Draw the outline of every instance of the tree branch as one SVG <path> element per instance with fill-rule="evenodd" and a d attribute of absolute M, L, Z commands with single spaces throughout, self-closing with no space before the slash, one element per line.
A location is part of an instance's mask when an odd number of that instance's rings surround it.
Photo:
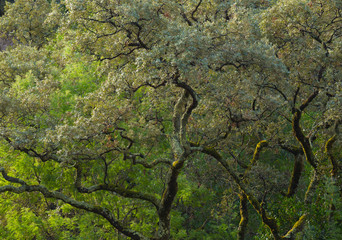
<path fill-rule="evenodd" d="M 195 15 L 195 14 L 198 10 L 202 2 L 202 0 L 200 0 L 193 11 L 192 10 L 191 17 L 196 23 L 197 21 L 197 20 L 194 15 Z"/>
<path fill-rule="evenodd" d="M 180 172 L 184 164 L 184 163 L 188 156 L 187 152 L 183 151 L 181 156 L 177 157 L 176 161 L 174 161 L 172 165 L 168 176 L 167 185 L 163 193 L 158 212 L 159 220 L 159 224 L 158 239 L 165 239 L 165 240 L 169 239 L 170 233 L 170 213 L 173 201 L 178 191 L 178 184 L 177 180 Z"/>
<path fill-rule="evenodd" d="M 221 163 L 221 164 L 227 171 L 234 181 L 238 186 L 241 189 L 242 193 L 246 195 L 248 200 L 253 207 L 255 209 L 262 219 L 262 220 L 267 226 L 271 231 L 273 235 L 276 240 L 280 240 L 281 236 L 279 235 L 279 231 L 277 223 L 275 219 L 271 217 L 269 217 L 262 205 L 257 199 L 247 188 L 237 175 L 234 172 L 230 167 L 227 162 L 222 157 L 214 148 L 203 147 L 203 148 L 202 152 L 211 156 Z"/>
<path fill-rule="evenodd" d="M 169 159 L 157 159 L 150 163 L 148 163 L 144 161 L 142 161 L 135 159 L 133 162 L 133 164 L 139 164 L 145 167 L 146 168 L 152 168 L 160 164 L 166 164 L 170 166 L 171 166 L 172 163 L 171 163 Z"/>
<path fill-rule="evenodd" d="M 296 233 L 300 232 L 303 228 L 305 224 L 308 214 L 303 214 L 299 219 L 293 226 L 282 238 L 289 239 L 293 239 L 293 237 L 294 237 Z"/>
<path fill-rule="evenodd" d="M 248 191 L 244 184 L 233 171 L 228 164 L 215 149 L 206 147 L 204 147 L 202 152 L 211 156 L 217 160 L 227 171 L 234 181 L 239 187 L 242 191 L 241 194 L 245 194 L 248 200 L 260 216 L 264 224 L 270 229 L 275 240 L 280 240 L 285 237 L 280 236 L 279 232 L 279 228 L 277 222 L 274 218 L 268 216 L 264 208 L 262 203 L 261 203 L 254 197 L 252 193 Z M 294 234 L 298 232 L 305 223 L 304 219 L 305 219 L 306 215 L 303 215 L 294 225 L 292 229 L 287 234 Z M 258 157 L 258 153 L 261 151 L 262 147 L 266 146 L 266 142 L 261 141 L 257 146 L 255 150 L 253 158 Z M 246 224 L 243 221 L 242 224 Z"/>
<path fill-rule="evenodd" d="M 240 220 L 238 230 L 238 240 L 244 240 L 245 238 L 245 234 L 247 229 L 248 219 L 248 209 L 247 205 L 248 201 L 247 196 L 242 192 L 241 191 L 239 195 L 240 201 Z"/>
<path fill-rule="evenodd" d="M 184 82 L 181 82 L 175 81 L 176 86 L 182 88 L 186 91 L 186 96 L 189 96 L 189 94 L 192 98 L 192 102 L 190 106 L 188 107 L 187 108 L 182 115 L 180 121 L 180 138 L 183 144 L 185 144 L 186 140 L 186 126 L 191 115 L 193 110 L 198 106 L 199 98 L 197 95 L 197 94 L 189 85 Z"/>
<path fill-rule="evenodd" d="M 142 240 L 140 239 L 147 240 L 147 238 L 140 233 L 127 228 L 122 225 L 107 208 L 102 207 L 81 201 L 78 201 L 67 196 L 57 191 L 50 191 L 45 187 L 41 185 L 29 185 L 22 180 L 13 177 L 9 177 L 6 173 L 4 168 L 0 168 L 0 171 L 5 180 L 14 183 L 18 183 L 22 185 L 21 187 L 15 187 L 11 185 L 8 185 L 0 187 L 0 193 L 7 192 L 12 192 L 18 194 L 26 192 L 39 192 L 43 194 L 47 198 L 52 198 L 60 200 L 76 208 L 85 210 L 99 215 L 103 217 L 114 227 L 121 233 L 133 239 L 138 240 Z"/>
<path fill-rule="evenodd" d="M 333 153 L 333 145 L 337 139 L 337 135 L 336 134 L 328 140 L 325 145 L 325 150 L 332 165 L 331 176 L 335 182 L 335 183 L 339 190 L 341 198 L 342 196 L 342 167 L 338 162 L 335 157 Z"/>
<path fill-rule="evenodd" d="M 259 142 L 256 147 L 254 152 L 253 157 L 251 161 L 249 166 L 248 167 L 245 171 L 244 174 L 244 179 L 246 176 L 254 165 L 255 165 L 256 161 L 258 161 L 260 155 L 260 151 L 261 152 L 263 148 L 268 146 L 268 144 L 266 140 L 263 140 Z"/>
<path fill-rule="evenodd" d="M 333 177 L 336 177 L 336 173 L 337 174 L 339 169 L 338 162 L 337 162 L 335 157 L 333 153 L 332 154 L 332 149 L 333 145 L 335 142 L 337 138 L 336 135 L 334 135 L 329 139 L 328 140 L 325 145 L 325 151 L 327 154 L 330 161 L 332 165 L 332 170 L 331 172 Z"/>
<path fill-rule="evenodd" d="M 77 189 L 80 193 L 92 193 L 98 191 L 107 191 L 114 192 L 120 195 L 120 196 L 134 199 L 138 199 L 147 201 L 153 204 L 157 209 L 158 211 L 159 207 L 159 203 L 160 201 L 154 196 L 149 194 L 136 191 L 128 189 L 112 184 L 98 184 L 88 187 L 83 187 L 81 181 L 83 167 L 78 163 L 75 167 L 76 167 L 76 178 L 75 185 Z"/>
<path fill-rule="evenodd" d="M 175 105 L 173 115 L 173 120 L 174 134 L 177 135 L 179 134 L 181 126 L 181 117 L 183 110 L 184 109 L 188 98 L 188 94 L 186 90 L 185 89 L 182 93 L 181 97 L 180 97 Z M 178 80 L 180 76 L 178 70 L 173 77 L 173 82 L 178 82 Z"/>
<path fill-rule="evenodd" d="M 280 142 L 279 146 L 283 149 L 295 155 L 302 154 L 304 154 L 303 149 L 300 147 L 288 145 L 282 144 Z"/>
<path fill-rule="evenodd" d="M 302 146 L 306 159 L 315 170 L 317 169 L 317 163 L 314 156 L 310 142 L 309 138 L 306 137 L 303 133 L 302 129 L 300 125 L 300 121 L 302 112 L 313 100 L 318 94 L 319 92 L 316 90 L 311 94 L 306 101 L 302 103 L 298 110 L 296 107 L 292 109 L 293 114 L 292 125 L 293 132 L 296 138 Z"/>
<path fill-rule="evenodd" d="M 308 98 L 305 102 L 303 102 L 299 109 L 301 110 L 299 111 L 303 111 L 313 100 L 319 93 L 318 89 L 317 91 L 316 89 Z"/>
<path fill-rule="evenodd" d="M 45 162 L 49 160 L 52 160 L 56 162 L 60 163 L 61 161 L 57 156 L 49 152 L 43 153 L 38 153 L 35 149 L 31 148 L 28 148 L 20 146 L 16 146 L 11 139 L 7 136 L 4 136 L 4 135 L 0 137 L 3 137 L 14 149 L 24 153 L 31 157 L 39 158 L 42 162 Z"/>
<path fill-rule="evenodd" d="M 295 193 L 297 189 L 302 172 L 304 168 L 303 157 L 303 155 L 302 154 L 298 154 L 296 155 L 295 156 L 295 161 L 292 173 L 290 184 L 288 188 L 288 190 L 286 194 L 287 197 L 292 197 Z"/>

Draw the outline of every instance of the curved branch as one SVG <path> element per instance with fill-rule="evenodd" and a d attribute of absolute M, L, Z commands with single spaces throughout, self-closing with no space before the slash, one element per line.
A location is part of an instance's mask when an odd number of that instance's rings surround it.
<path fill-rule="evenodd" d="M 52 160 L 56 162 L 60 163 L 61 161 L 57 156 L 49 152 L 43 153 L 38 153 L 35 149 L 31 148 L 28 148 L 20 146 L 14 146 L 16 145 L 12 143 L 14 142 L 8 137 L 3 135 L 4 136 L 0 136 L 9 143 L 14 149 L 24 153 L 31 157 L 39 158 L 42 162 L 46 162 L 47 161 Z"/>
<path fill-rule="evenodd" d="M 150 163 L 147 162 L 143 160 L 139 160 L 136 158 L 143 158 L 144 160 L 145 156 L 143 154 L 139 153 L 124 153 L 124 159 L 131 159 L 134 165 L 139 164 L 146 168 L 152 168 L 160 164 L 165 164 L 171 166 L 172 164 L 172 162 L 168 159 L 157 159 Z"/>
<path fill-rule="evenodd" d="M 221 163 L 222 166 L 227 170 L 228 174 L 232 177 L 234 181 L 238 186 L 241 190 L 243 194 L 245 194 L 248 200 L 253 207 L 262 219 L 263 223 L 271 230 L 272 234 L 276 240 L 280 240 L 282 238 L 279 234 L 279 228 L 277 224 L 276 220 L 268 215 L 263 207 L 262 203 L 259 203 L 259 202 L 255 196 L 251 193 L 240 179 L 230 167 L 227 162 L 222 157 L 214 148 L 203 147 L 202 152 L 211 156 Z"/>
<path fill-rule="evenodd" d="M 227 171 L 241 190 L 241 194 L 245 194 L 248 200 L 253 207 L 262 219 L 263 223 L 270 229 L 275 240 L 280 240 L 286 238 L 279 234 L 279 227 L 276 220 L 268 215 L 263 207 L 263 203 L 259 203 L 255 196 L 251 193 L 240 179 L 234 172 L 230 167 L 227 162 L 222 157 L 214 148 L 202 147 L 202 152 L 216 159 Z M 294 234 L 300 231 L 305 224 L 306 214 L 304 214 L 293 226 L 291 230 L 287 233 L 286 237 L 291 234 Z M 261 143 L 259 147 L 257 145 L 256 150 L 258 152 L 260 152 L 262 145 L 266 144 L 265 142 Z M 192 143 L 193 147 L 197 144 Z M 198 143 L 196 147 L 200 147 Z"/>
<path fill-rule="evenodd" d="M 306 137 L 304 134 L 300 125 L 300 121 L 302 112 L 313 100 L 318 94 L 320 92 L 316 89 L 307 99 L 306 101 L 302 103 L 298 110 L 296 107 L 292 109 L 293 114 L 292 125 L 292 129 L 295 136 L 298 141 L 301 145 L 304 152 L 304 154 L 308 163 L 313 167 L 314 171 L 312 178 L 306 192 L 304 201 L 307 205 L 308 204 L 310 203 L 314 194 L 314 192 L 320 180 L 320 176 L 321 174 L 318 170 L 318 164 L 313 153 L 313 150 L 310 142 L 310 138 Z"/>
<path fill-rule="evenodd" d="M 4 179 L 8 181 L 13 183 L 17 183 L 23 186 L 23 185 L 27 185 L 26 182 L 18 178 L 8 176 L 4 168 L 2 168 L 4 167 L 0 168 L 0 172 L 1 172 Z"/>
<path fill-rule="evenodd" d="M 272 84 L 264 84 L 260 85 L 258 84 L 255 86 L 259 86 L 261 88 L 265 87 L 266 88 L 272 89 L 276 91 L 283 97 L 285 101 L 289 101 L 288 100 L 284 92 L 279 89 L 276 85 Z"/>
<path fill-rule="evenodd" d="M 122 56 L 128 56 L 134 52 L 134 51 L 139 49 L 142 47 L 136 47 L 131 49 L 127 52 L 121 52 L 113 56 L 109 57 L 104 57 L 100 55 L 96 55 L 96 56 L 99 61 L 112 60 Z"/>
<path fill-rule="evenodd" d="M 299 109 L 302 111 L 308 106 L 319 93 L 318 89 L 317 91 L 316 89 L 308 98 L 304 103 L 303 102 Z"/>
<path fill-rule="evenodd" d="M 280 143 L 279 146 L 283 149 L 293 154 L 293 155 L 304 154 L 303 149 L 300 147 L 294 146 L 283 144 Z"/>
<path fill-rule="evenodd" d="M 308 138 L 305 136 L 304 135 L 302 129 L 300 125 L 301 113 L 301 111 L 295 108 L 293 110 L 294 114 L 293 112 L 292 126 L 294 135 L 301 145 L 303 149 L 306 159 L 309 163 L 314 169 L 317 169 L 317 163 L 314 156 L 310 143 L 309 138 Z M 304 105 L 305 106 L 306 105 L 307 106 L 306 102 Z M 302 104 L 301 108 L 302 110 L 302 106 L 303 106 Z"/>
<path fill-rule="evenodd" d="M 23 185 L 19 187 L 15 187 L 11 185 L 8 185 L 0 187 L 0 193 L 7 192 L 12 192 L 18 194 L 26 192 L 39 192 L 43 194 L 47 198 L 52 198 L 60 200 L 76 208 L 85 210 L 99 215 L 103 217 L 115 228 L 121 233 L 133 239 L 138 240 L 142 239 L 147 240 L 148 238 L 137 232 L 127 228 L 122 225 L 107 208 L 102 207 L 81 201 L 78 201 L 67 196 L 57 191 L 50 191 L 45 187 L 41 185 L 29 185 L 22 180 L 13 177 L 9 177 L 6 173 L 4 168 L 0 168 L 0 171 L 5 180 L 14 183 L 18 183 Z"/>
<path fill-rule="evenodd" d="M 332 165 L 332 170 L 331 172 L 333 177 L 336 177 L 336 175 L 338 172 L 339 167 L 334 155 L 332 152 L 332 147 L 334 143 L 336 140 L 336 135 L 335 135 L 329 139 L 328 140 L 325 145 L 325 151 L 327 154 L 330 161 Z"/>
<path fill-rule="evenodd" d="M 165 86 L 167 82 L 165 80 L 160 83 L 156 85 L 154 85 L 150 83 L 146 82 L 132 89 L 133 92 L 135 92 L 139 90 L 141 88 L 145 86 L 150 87 L 154 89 L 158 89 L 160 87 Z"/>
<path fill-rule="evenodd" d="M 154 162 L 148 163 L 144 161 L 141 161 L 136 159 L 136 160 L 133 161 L 133 164 L 139 164 L 146 168 L 150 168 L 149 169 L 154 167 L 160 164 L 166 164 L 170 166 L 171 166 L 172 163 L 167 159 L 159 159 L 152 161 Z"/>
<path fill-rule="evenodd" d="M 305 224 L 308 214 L 303 214 L 299 219 L 293 226 L 282 238 L 290 239 L 294 239 L 292 238 L 294 237 L 296 233 L 300 232 L 303 228 Z"/>
<path fill-rule="evenodd" d="M 260 155 L 260 151 L 261 152 L 263 148 L 268 146 L 268 144 L 266 140 L 263 140 L 259 142 L 256 147 L 254 152 L 253 157 L 250 163 L 250 164 L 246 170 L 245 169 L 244 177 L 246 177 L 246 176 L 254 165 L 255 165 L 256 161 L 258 161 Z"/>
<path fill-rule="evenodd" d="M 186 109 L 181 118 L 180 134 L 181 140 L 182 140 L 184 144 L 186 140 L 186 126 L 191 115 L 193 110 L 198 106 L 199 98 L 196 92 L 187 84 L 183 82 L 176 82 L 176 86 L 177 86 L 184 89 L 188 95 L 190 95 L 192 98 L 192 102 L 190 106 Z"/>
<path fill-rule="evenodd" d="M 202 2 L 202 0 L 200 0 L 193 11 L 192 10 L 191 17 L 195 22 L 199 21 L 195 18 L 194 14 L 195 16 L 195 14 L 198 10 Z"/>
<path fill-rule="evenodd" d="M 181 117 L 182 113 L 187 101 L 188 95 L 187 91 L 183 91 L 181 96 L 178 100 L 174 107 L 173 118 L 173 122 L 174 134 L 178 134 L 180 130 L 181 124 Z M 180 76 L 179 72 L 177 71 L 173 77 L 173 82 L 175 82 L 177 83 Z"/>
<path fill-rule="evenodd" d="M 194 152 L 201 151 L 203 148 L 203 146 L 209 147 L 213 147 L 215 146 L 221 141 L 226 139 L 228 135 L 228 131 L 232 130 L 231 129 L 230 125 L 227 132 L 223 132 L 219 133 L 217 137 L 200 145 L 199 143 L 196 143 L 192 141 L 188 141 L 188 143 L 190 146 L 191 151 Z M 237 160 L 235 156 L 234 155 L 234 159 Z"/>
<path fill-rule="evenodd" d="M 83 167 L 79 164 L 78 164 L 74 167 L 76 167 L 76 178 L 75 185 L 77 189 L 80 193 L 92 193 L 98 191 L 107 191 L 114 192 L 123 197 L 127 197 L 128 198 L 144 200 L 149 202 L 153 204 L 157 209 L 158 211 L 159 207 L 159 203 L 160 201 L 154 196 L 150 194 L 140 192 L 128 189 L 112 184 L 98 184 L 88 187 L 83 187 L 81 181 Z"/>

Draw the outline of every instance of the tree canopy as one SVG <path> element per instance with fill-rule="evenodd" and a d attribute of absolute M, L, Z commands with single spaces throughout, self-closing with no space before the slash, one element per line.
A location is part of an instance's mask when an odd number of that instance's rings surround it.
<path fill-rule="evenodd" d="M 342 237 L 342 154 L 341 150 L 342 98 L 342 3 L 338 0 L 255 0 L 251 1 L 197 0 L 177 1 L 155 0 L 105 0 L 79 1 L 17 0 L 7 2 L 0 20 L 0 50 L 0 173 L 0 231 L 5 239 L 227 239 L 338 239 Z"/>

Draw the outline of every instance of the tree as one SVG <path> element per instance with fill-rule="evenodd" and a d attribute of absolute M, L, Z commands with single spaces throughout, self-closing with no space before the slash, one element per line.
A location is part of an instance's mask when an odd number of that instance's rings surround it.
<path fill-rule="evenodd" d="M 33 1 L 34 0 L 24 1 L 20 0 L 18 1 L 10 1 L 9 6 L 6 11 L 0 22 L 2 34 L 7 33 L 7 37 L 10 37 L 12 40 L 25 45 L 32 45 L 40 47 L 46 40 L 52 36 L 58 26 L 58 22 L 60 21 L 61 11 L 58 9 L 59 5 L 54 1 L 47 1 L 43 0 Z"/>
<path fill-rule="evenodd" d="M 13 3 L 14 1 L 15 0 L 11 0 L 5 1 L 7 0 L 1 0 L 0 3 L 0 16 L 2 16 L 3 15 L 5 11 L 5 6 L 7 1 L 8 2 Z"/>
<path fill-rule="evenodd" d="M 340 50 L 341 7 L 338 2 L 300 1 L 238 1 L 235 5 L 225 1 L 192 1 L 176 2 L 159 0 L 131 1 L 104 0 L 86 1 L 66 1 L 61 4 L 42 0 L 38 1 L 17 1 L 10 6 L 1 20 L 1 31 L 10 35 L 16 40 L 13 47 L 2 52 L 1 137 L 2 158 L 0 168 L 3 180 L 0 192 L 22 194 L 34 192 L 40 193 L 35 201 L 26 198 L 28 209 L 34 209 L 37 219 L 33 227 L 44 226 L 45 236 L 59 238 L 82 235 L 86 230 L 81 224 L 94 224 L 96 237 L 123 236 L 133 239 L 207 238 L 212 239 L 228 239 L 234 222 L 239 240 L 251 236 L 259 228 L 248 223 L 248 219 L 255 218 L 265 225 L 274 239 L 292 238 L 299 234 L 313 234 L 305 224 L 308 219 L 314 224 L 325 218 L 330 224 L 324 228 L 332 237 L 340 233 L 331 231 L 341 218 L 337 210 L 340 206 L 341 197 L 335 192 L 325 190 L 323 186 L 331 183 L 331 190 L 341 185 L 341 166 L 339 161 L 340 92 Z M 209 202 L 224 202 L 232 196 L 239 199 L 241 218 L 239 228 L 227 209 L 223 208 L 223 217 L 213 216 L 221 210 Z M 322 203 L 331 213 L 311 214 L 318 209 L 311 205 L 314 201 Z M 67 236 L 58 235 L 49 226 L 53 220 L 59 228 L 67 229 Z M 72 217 L 83 220 L 74 228 L 75 221 L 61 222 L 71 212 Z M 204 219 L 193 213 L 194 209 L 201 213 L 215 212 Z M 300 212 L 283 213 L 281 209 L 288 209 L 289 205 Z M 199 176 L 214 174 L 218 179 L 208 177 L 203 181 Z M 15 226 L 16 221 L 8 215 L 4 218 Z M 37 229 L 32 237 L 43 236 Z M 13 17 L 19 10 L 23 11 L 19 18 Z M 96 214 L 97 220 L 92 219 L 88 213 Z M 68 205 L 74 206 L 76 213 L 68 209 Z M 28 212 L 20 214 L 33 218 Z M 327 177 L 332 168 L 332 179 Z M 221 189 L 232 189 L 231 194 Z M 293 172 L 287 171 L 291 165 Z"/>

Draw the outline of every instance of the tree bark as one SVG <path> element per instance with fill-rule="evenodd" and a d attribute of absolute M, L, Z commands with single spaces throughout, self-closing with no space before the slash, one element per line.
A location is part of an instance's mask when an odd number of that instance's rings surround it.
<path fill-rule="evenodd" d="M 295 193 L 297 189 L 299 182 L 304 166 L 303 155 L 299 154 L 295 155 L 295 161 L 293 170 L 290 183 L 286 196 L 288 197 L 292 197 Z"/>
<path fill-rule="evenodd" d="M 239 195 L 240 201 L 240 221 L 239 223 L 237 239 L 240 240 L 244 240 L 245 238 L 245 234 L 247 229 L 248 219 L 248 210 L 247 206 L 248 200 L 246 195 L 242 192 L 241 191 Z"/>

